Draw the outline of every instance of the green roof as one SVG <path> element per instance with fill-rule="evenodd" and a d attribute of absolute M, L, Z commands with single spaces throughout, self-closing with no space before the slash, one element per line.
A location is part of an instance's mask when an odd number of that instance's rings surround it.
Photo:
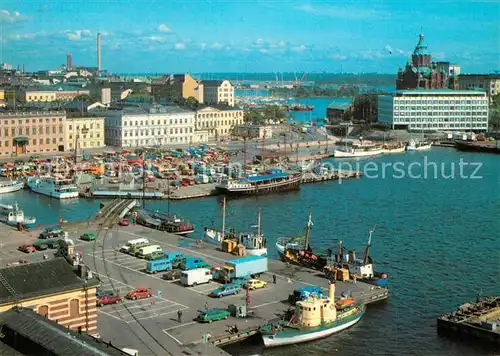
<path fill-rule="evenodd" d="M 352 106 L 353 100 L 354 99 L 348 98 L 338 98 L 329 104 L 327 108 L 332 109 L 342 110 L 346 110 L 350 108 Z"/>

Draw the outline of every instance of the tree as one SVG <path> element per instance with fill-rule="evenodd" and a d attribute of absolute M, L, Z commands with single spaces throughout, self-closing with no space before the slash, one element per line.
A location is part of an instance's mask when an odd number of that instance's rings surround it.
<path fill-rule="evenodd" d="M 497 108 L 493 108 L 490 110 L 489 121 L 489 130 L 492 131 L 496 131 L 500 130 L 500 109 L 498 106 Z"/>
<path fill-rule="evenodd" d="M 95 95 L 79 94 L 73 98 L 73 101 L 79 101 L 83 102 L 92 103 L 100 101 L 100 99 Z"/>
<path fill-rule="evenodd" d="M 498 93 L 494 95 L 493 94 L 492 99 L 493 105 L 498 108 L 500 107 L 500 93 Z"/>
<path fill-rule="evenodd" d="M 192 97 L 188 97 L 185 101 L 185 105 L 191 109 L 195 110 L 199 107 L 199 103 L 197 99 L 191 96 Z"/>

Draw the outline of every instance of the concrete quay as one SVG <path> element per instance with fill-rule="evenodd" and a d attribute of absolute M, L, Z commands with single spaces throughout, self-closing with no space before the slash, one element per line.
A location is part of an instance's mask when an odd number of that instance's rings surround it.
<path fill-rule="evenodd" d="M 266 288 L 249 292 L 250 304 L 249 318 L 234 318 L 209 324 L 201 324 L 193 320 L 208 302 L 209 308 L 226 308 L 231 304 L 244 304 L 246 299 L 245 293 L 213 300 L 207 295 L 220 284 L 214 282 L 189 288 L 181 286 L 179 281 L 164 280 L 161 274 L 145 274 L 146 261 L 119 252 L 119 248 L 127 241 L 141 237 L 161 246 L 166 251 L 180 251 L 189 255 L 203 257 L 210 265 L 221 265 L 236 256 L 216 250 L 213 245 L 195 242 L 196 237 L 201 237 L 201 232 L 195 232 L 190 239 L 138 226 L 120 227 L 111 223 L 118 220 L 119 208 L 113 214 L 109 206 L 101 215 L 99 222 L 67 224 L 65 228 L 75 243 L 75 251 L 81 253 L 86 264 L 100 279 L 103 289 L 111 289 L 122 296 L 136 287 L 148 287 L 155 293 L 155 298 L 133 301 L 125 300 L 120 304 L 104 306 L 98 310 L 98 331 L 102 339 L 123 347 L 138 349 L 140 355 L 165 355 L 167 349 L 170 354 L 179 355 L 188 352 L 192 355 L 204 354 L 206 348 L 207 355 L 224 355 L 223 351 L 214 346 L 241 340 L 254 334 L 263 323 L 276 318 L 278 313 L 289 308 L 288 296 L 295 289 L 310 285 L 319 285 L 327 288 L 328 283 L 321 273 L 269 259 L 269 272 L 261 277 L 270 283 Z M 388 298 L 388 290 L 359 282 L 355 283 L 349 282 L 337 282 L 336 294 L 349 293 L 365 304 Z M 1 250 L 12 254 L 9 259 L 4 252 L 0 259 L 0 265 L 23 257 L 31 261 L 40 260 L 44 252 L 51 256 L 51 251 L 24 254 L 15 250 L 20 244 L 35 240 L 40 231 L 24 232 L 12 231 L 8 238 L 10 246 Z M 81 241 L 78 237 L 84 232 L 95 232 L 98 237 L 95 242 Z M 228 332 L 229 325 L 238 325 L 239 333 L 235 335 Z M 204 345 L 201 341 L 205 333 L 211 334 L 210 344 Z M 178 311 L 182 311 L 182 321 L 177 319 Z M 277 284 L 272 283 L 273 274 L 277 276 Z"/>

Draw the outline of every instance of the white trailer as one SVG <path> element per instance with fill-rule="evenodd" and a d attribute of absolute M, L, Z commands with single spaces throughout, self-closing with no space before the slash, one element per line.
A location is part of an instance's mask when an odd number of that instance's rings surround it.
<path fill-rule="evenodd" d="M 210 269 L 204 268 L 199 268 L 197 269 L 183 271 L 180 276 L 180 282 L 185 286 L 195 286 L 201 284 L 208 283 L 214 279 L 211 273 Z"/>

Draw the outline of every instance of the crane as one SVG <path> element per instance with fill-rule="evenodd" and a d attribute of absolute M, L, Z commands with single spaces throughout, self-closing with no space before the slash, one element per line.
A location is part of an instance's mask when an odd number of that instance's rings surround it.
<path fill-rule="evenodd" d="M 295 78 L 295 82 L 293 86 L 294 88 L 295 89 L 299 89 L 297 88 L 301 87 L 302 82 L 304 82 L 306 78 L 307 73 L 305 71 L 299 80 L 297 73 L 294 73 Z"/>

